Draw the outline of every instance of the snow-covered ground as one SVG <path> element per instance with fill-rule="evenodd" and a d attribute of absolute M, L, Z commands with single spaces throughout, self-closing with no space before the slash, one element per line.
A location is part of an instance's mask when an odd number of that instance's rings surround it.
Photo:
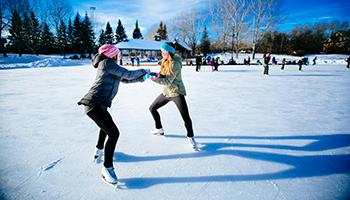
<path fill-rule="evenodd" d="M 246 66 L 220 66 L 218 72 L 211 73 L 209 66 L 204 66 L 198 74 L 192 66 L 184 66 L 183 78 L 188 93 L 186 97 L 200 150 L 195 152 L 189 147 L 183 122 L 174 104 L 170 103 L 160 110 L 166 136 L 152 136 L 149 132 L 153 127 L 153 120 L 148 110 L 149 105 L 162 91 L 162 87 L 149 80 L 143 83 L 121 85 L 110 111 L 121 133 L 115 154 L 114 166 L 120 182 L 117 190 L 100 180 L 100 172 L 103 160 L 93 163 L 93 151 L 98 135 L 98 128 L 84 113 L 83 107 L 76 104 L 93 83 L 96 71 L 87 59 L 74 61 L 54 56 L 23 56 L 9 55 L 9 59 L 0 57 L 0 68 L 8 70 L 0 70 L 0 199 L 210 199 L 296 199 L 300 200 L 321 199 L 350 199 L 350 69 L 345 68 L 347 55 L 318 55 L 318 64 L 314 66 L 304 66 L 301 73 L 296 65 L 286 66 L 285 71 L 280 71 L 280 65 L 270 65 L 270 76 L 263 76 L 263 67 L 258 65 Z M 157 71 L 159 66 L 148 66 L 152 71 Z M 277 60 L 282 60 L 283 56 L 276 56 Z M 240 59 L 247 57 L 244 53 Z"/>

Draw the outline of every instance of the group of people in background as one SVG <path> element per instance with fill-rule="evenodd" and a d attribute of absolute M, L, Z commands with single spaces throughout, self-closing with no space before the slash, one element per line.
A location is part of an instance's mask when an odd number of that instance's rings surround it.
<path fill-rule="evenodd" d="M 209 55 L 205 55 L 203 56 L 199 53 L 197 53 L 195 61 L 196 65 L 196 72 L 199 72 L 201 69 L 201 65 L 205 65 L 210 64 L 212 71 L 212 72 L 217 71 L 218 71 L 219 65 L 224 65 L 223 61 L 218 57 L 212 57 Z M 256 64 L 261 65 L 263 65 L 264 69 L 264 70 L 263 74 L 267 76 L 269 75 L 269 64 L 271 59 L 271 64 L 275 65 L 279 64 L 278 63 L 275 57 L 270 57 L 272 56 L 268 53 L 264 53 L 262 62 L 259 60 L 257 60 Z M 281 63 L 281 71 L 285 70 L 285 65 L 298 65 L 299 67 L 299 72 L 302 72 L 302 66 L 305 65 L 309 65 L 309 58 L 307 57 L 302 57 L 300 60 L 296 61 L 287 61 L 284 57 Z M 140 60 L 137 56 L 136 58 L 133 57 L 129 60 L 131 60 L 131 65 L 135 67 L 135 61 L 136 59 L 137 66 L 140 67 Z M 244 65 L 246 65 L 250 66 L 251 62 L 250 56 L 248 56 L 247 59 L 244 59 Z M 227 64 L 230 65 L 235 65 L 237 64 L 235 60 L 232 59 L 231 58 Z M 317 57 L 312 58 L 313 64 L 311 65 L 316 65 Z M 350 57 L 346 59 L 347 65 L 346 67 L 349 68 Z M 159 66 L 161 61 L 158 61 Z M 192 65 L 192 61 L 190 64 Z"/>
<path fill-rule="evenodd" d="M 219 56 L 215 58 L 210 56 L 210 55 L 202 57 L 199 53 L 197 53 L 196 60 L 196 70 L 198 73 L 200 69 L 202 64 L 205 65 L 210 63 L 212 71 L 212 72 L 217 71 L 218 71 L 218 66 L 224 64 L 222 60 L 221 61 Z M 264 69 L 263 74 L 266 76 L 270 75 L 269 74 L 269 66 L 270 60 L 273 65 L 277 65 L 278 63 L 275 57 L 274 58 L 273 56 L 271 60 L 271 56 L 268 52 L 263 55 L 263 62 L 259 61 L 258 59 L 256 63 L 259 65 L 263 65 Z M 309 65 L 309 58 L 307 57 L 302 57 L 300 60 L 296 61 L 287 61 L 284 57 L 281 64 L 281 71 L 285 70 L 285 65 L 296 65 L 296 63 L 299 67 L 299 72 L 302 72 L 302 66 L 305 65 Z M 248 56 L 248 58 L 244 60 L 244 65 L 246 65 L 250 66 L 250 56 Z M 236 65 L 237 63 L 232 59 L 231 58 L 227 64 L 230 65 Z M 350 55 L 346 60 L 347 64 L 346 68 L 349 68 L 350 59 Z M 315 56 L 312 61 L 314 61 L 312 65 L 316 65 L 317 57 Z"/>
<path fill-rule="evenodd" d="M 211 58 L 209 55 L 207 58 L 202 59 L 202 56 L 198 53 L 197 52 L 196 61 L 196 72 L 199 72 L 200 69 L 202 64 L 204 64 L 204 65 L 208 62 L 209 64 L 209 61 L 211 66 L 212 72 L 217 71 L 218 71 L 218 66 L 221 64 L 223 64 L 219 57 L 213 58 L 215 57 Z"/>
<path fill-rule="evenodd" d="M 140 67 L 140 61 L 139 57 L 136 57 L 136 58 L 135 60 L 135 58 L 135 57 L 132 57 L 131 58 L 131 62 L 132 66 L 135 66 L 134 62 L 135 64 L 135 61 L 136 60 L 137 66 L 138 67 Z"/>

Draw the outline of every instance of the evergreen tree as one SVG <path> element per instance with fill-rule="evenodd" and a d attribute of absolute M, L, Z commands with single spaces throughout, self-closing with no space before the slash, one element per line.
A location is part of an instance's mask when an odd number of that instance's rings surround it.
<path fill-rule="evenodd" d="M 118 21 L 118 25 L 116 29 L 116 43 L 122 42 L 123 40 L 127 39 L 127 36 L 124 28 L 120 20 Z"/>
<path fill-rule="evenodd" d="M 104 42 L 107 44 L 114 44 L 114 36 L 113 32 L 112 27 L 111 27 L 109 22 L 107 22 L 106 29 L 107 30 L 103 33 L 105 34 L 104 36 L 106 41 Z"/>
<path fill-rule="evenodd" d="M 37 54 L 38 56 L 41 45 L 41 27 L 38 19 L 36 19 L 34 12 L 30 11 L 28 17 L 28 13 L 24 15 L 23 26 L 23 38 L 24 43 L 31 53 Z"/>
<path fill-rule="evenodd" d="M 11 23 L 9 30 L 10 36 L 9 34 L 10 43 L 11 43 L 13 48 L 17 48 L 17 52 L 21 58 L 22 54 L 22 50 L 23 38 L 22 39 L 23 29 L 22 20 L 19 13 L 15 10 L 12 14 Z"/>
<path fill-rule="evenodd" d="M 72 50 L 74 53 L 78 53 L 82 54 L 83 50 L 83 45 L 82 34 L 83 32 L 82 27 L 81 18 L 79 14 L 80 13 L 77 13 L 73 22 L 72 33 Z"/>
<path fill-rule="evenodd" d="M 68 37 L 68 33 L 67 28 L 63 20 L 60 21 L 59 31 L 57 36 L 58 40 L 58 43 L 60 47 L 60 55 L 65 57 L 65 48 L 67 45 Z"/>
<path fill-rule="evenodd" d="M 73 35 L 73 28 L 71 19 L 69 19 L 67 33 L 67 49 L 68 51 L 66 52 L 72 52 Z"/>
<path fill-rule="evenodd" d="M 139 27 L 138 26 L 138 20 L 136 20 L 136 23 L 135 28 L 133 32 L 133 38 L 136 39 L 140 39 L 141 38 L 142 40 L 142 35 Z"/>
<path fill-rule="evenodd" d="M 162 21 L 161 20 L 159 27 L 157 31 L 157 34 L 160 35 L 162 40 L 166 40 L 168 39 L 167 32 L 167 28 L 165 23 L 164 25 Z"/>
<path fill-rule="evenodd" d="M 41 37 L 42 45 L 42 52 L 45 54 L 50 54 L 50 51 L 52 48 L 54 41 L 53 33 L 50 32 L 50 29 L 47 23 L 45 23 L 43 28 Z"/>
<path fill-rule="evenodd" d="M 106 44 L 106 40 L 107 42 L 106 37 L 104 31 L 105 30 L 101 30 L 101 32 L 98 42 L 99 46 L 103 46 L 101 45 Z"/>
<path fill-rule="evenodd" d="M 94 42 L 95 38 L 93 30 L 91 21 L 87 14 L 88 13 L 86 13 L 81 25 L 82 31 L 82 36 L 81 34 L 83 47 L 81 53 L 85 52 L 89 53 L 90 57 L 93 52 Z"/>
<path fill-rule="evenodd" d="M 203 35 L 201 43 L 199 47 L 200 51 L 204 54 L 206 54 L 210 53 L 210 44 L 211 46 L 208 34 L 207 29 L 208 28 L 204 27 Z"/>

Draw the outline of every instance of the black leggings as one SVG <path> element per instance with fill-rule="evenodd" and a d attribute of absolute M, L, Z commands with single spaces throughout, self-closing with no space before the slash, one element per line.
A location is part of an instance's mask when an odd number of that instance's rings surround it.
<path fill-rule="evenodd" d="M 115 149 L 119 136 L 119 131 L 117 127 L 113 121 L 111 116 L 108 111 L 104 111 L 100 106 L 96 106 L 98 107 L 95 107 L 89 112 L 86 114 L 101 128 L 99 134 L 98 142 L 96 146 L 98 149 L 102 149 L 104 148 L 104 152 L 105 156 L 104 166 L 107 168 L 109 167 L 113 167 L 113 158 Z M 107 135 L 108 135 L 108 139 L 106 143 L 105 148 L 104 147 L 104 143 Z"/>
<path fill-rule="evenodd" d="M 264 67 L 264 75 L 268 75 L 269 69 L 269 68 L 268 64 L 265 64 Z"/>
<path fill-rule="evenodd" d="M 149 108 L 150 111 L 155 121 L 155 125 L 157 129 L 163 128 L 162 127 L 160 116 L 157 110 L 167 104 L 168 102 L 173 101 L 176 105 L 182 117 L 185 124 L 185 126 L 187 130 L 187 136 L 189 137 L 193 137 L 194 135 L 193 131 L 191 118 L 190 118 L 188 109 L 186 101 L 184 96 L 180 95 L 175 97 L 166 97 L 162 94 L 160 94 L 154 101 Z"/>

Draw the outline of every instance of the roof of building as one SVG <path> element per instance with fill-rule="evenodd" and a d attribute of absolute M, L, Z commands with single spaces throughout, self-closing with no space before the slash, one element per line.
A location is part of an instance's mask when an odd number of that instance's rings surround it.
<path fill-rule="evenodd" d="M 186 50 L 191 51 L 193 50 L 183 41 L 176 41 L 176 43 L 177 43 L 186 49 Z"/>
<path fill-rule="evenodd" d="M 169 40 L 161 40 L 161 41 L 142 39 L 128 39 L 128 41 L 121 42 L 115 45 L 120 49 L 122 50 L 125 49 L 130 49 L 149 50 L 161 50 L 161 45 L 165 42 L 169 42 Z M 177 43 L 189 51 L 193 51 L 192 50 L 184 41 L 177 41 Z M 174 42 L 176 41 L 171 41 Z"/>

